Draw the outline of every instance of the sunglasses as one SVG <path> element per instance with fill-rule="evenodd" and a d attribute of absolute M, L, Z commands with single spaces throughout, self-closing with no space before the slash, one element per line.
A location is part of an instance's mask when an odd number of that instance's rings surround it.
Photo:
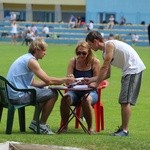
<path fill-rule="evenodd" d="M 84 52 L 79 51 L 75 53 L 78 55 L 83 55 L 84 56 L 88 54 L 85 52 Z"/>

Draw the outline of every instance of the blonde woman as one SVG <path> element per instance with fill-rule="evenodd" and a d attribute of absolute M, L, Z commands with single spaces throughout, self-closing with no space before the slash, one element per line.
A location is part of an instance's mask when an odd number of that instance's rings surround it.
<path fill-rule="evenodd" d="M 98 76 L 98 74 L 100 67 L 100 63 L 98 59 L 94 56 L 90 47 L 87 42 L 84 41 L 79 43 L 78 44 L 75 50 L 75 57 L 71 58 L 70 63 L 69 61 L 67 72 L 67 76 L 72 77 L 78 78 L 81 77 L 91 77 Z M 77 91 L 68 91 L 64 96 L 61 101 L 61 106 L 60 106 L 62 122 L 66 122 L 69 118 L 69 113 L 70 111 L 68 107 L 66 107 L 66 103 L 65 99 L 67 99 L 68 104 L 71 105 L 75 105 L 81 102 L 82 109 L 83 115 L 84 116 L 87 123 L 89 133 L 93 134 L 94 132 L 92 125 L 92 112 L 93 110 L 92 105 L 96 103 L 98 99 L 98 96 L 96 91 L 91 91 L 89 95 L 86 99 L 85 101 L 81 101 L 81 98 L 86 94 L 85 92 Z M 61 132 L 66 132 L 67 130 L 67 126 L 66 128 Z"/>

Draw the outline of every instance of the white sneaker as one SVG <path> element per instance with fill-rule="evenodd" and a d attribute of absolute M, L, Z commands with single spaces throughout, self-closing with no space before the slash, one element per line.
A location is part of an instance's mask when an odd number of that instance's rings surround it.
<path fill-rule="evenodd" d="M 53 132 L 52 131 L 48 125 L 46 124 L 40 124 L 39 126 L 40 130 L 40 134 L 47 134 L 52 135 L 56 133 Z M 32 130 L 37 133 L 37 126 L 35 121 L 33 120 L 30 124 L 29 128 Z"/>
<path fill-rule="evenodd" d="M 49 134 L 51 135 L 56 134 L 50 129 L 49 125 L 45 124 L 40 124 L 40 133 Z"/>

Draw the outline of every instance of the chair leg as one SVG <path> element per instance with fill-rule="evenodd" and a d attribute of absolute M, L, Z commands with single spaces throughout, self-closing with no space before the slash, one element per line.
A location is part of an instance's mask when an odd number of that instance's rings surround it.
<path fill-rule="evenodd" d="M 1 121 L 3 109 L 3 107 L 0 103 L 0 123 Z"/>
<path fill-rule="evenodd" d="M 100 132 L 101 128 L 100 129 L 101 120 L 100 116 L 101 118 L 100 113 L 101 113 L 100 110 L 100 104 L 98 103 L 94 105 L 95 119 L 96 128 L 96 132 Z"/>
<path fill-rule="evenodd" d="M 78 118 L 80 118 L 81 114 L 81 106 L 77 106 L 75 110 L 77 112 L 75 112 Z M 76 117 L 75 119 L 75 128 L 79 128 L 79 123 Z"/>
<path fill-rule="evenodd" d="M 12 133 L 13 119 L 14 121 L 15 108 L 12 106 L 8 106 L 7 120 L 6 130 L 6 134 L 11 134 Z"/>
<path fill-rule="evenodd" d="M 21 107 L 23 108 L 19 108 L 18 111 L 19 122 L 20 130 L 21 132 L 25 132 L 25 107 Z"/>
<path fill-rule="evenodd" d="M 101 130 L 104 130 L 104 108 L 102 103 L 101 102 L 100 109 L 100 114 L 101 118 L 100 116 L 101 120 Z"/>

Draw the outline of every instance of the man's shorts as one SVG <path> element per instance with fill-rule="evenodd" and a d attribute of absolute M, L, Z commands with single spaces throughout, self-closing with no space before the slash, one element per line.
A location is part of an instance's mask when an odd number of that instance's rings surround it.
<path fill-rule="evenodd" d="M 44 102 L 45 101 L 50 100 L 50 99 L 58 96 L 58 94 L 56 90 L 53 90 L 45 88 L 35 88 L 34 86 L 34 88 L 36 91 L 36 101 L 40 103 L 40 102 Z M 19 105 L 30 104 L 31 101 L 29 100 L 32 100 L 32 97 L 31 93 L 25 93 L 24 95 L 16 100 L 17 99 L 13 100 L 12 98 L 11 103 L 15 105 Z M 32 101 L 32 103 L 36 103 L 34 102 Z"/>
<path fill-rule="evenodd" d="M 137 100 L 140 89 L 142 77 L 142 72 L 135 74 L 129 74 L 123 77 L 122 76 L 121 83 L 121 89 L 119 99 L 119 103 L 121 104 L 126 103 L 130 103 L 131 105 L 135 105 Z"/>
<path fill-rule="evenodd" d="M 80 103 L 82 98 L 86 93 L 87 92 L 73 91 L 68 91 L 66 94 L 70 96 L 72 100 L 72 104 L 73 106 L 79 104 Z M 91 95 L 92 99 L 92 104 L 95 104 L 98 100 L 98 95 L 97 91 L 91 91 L 89 94 L 90 97 Z"/>

